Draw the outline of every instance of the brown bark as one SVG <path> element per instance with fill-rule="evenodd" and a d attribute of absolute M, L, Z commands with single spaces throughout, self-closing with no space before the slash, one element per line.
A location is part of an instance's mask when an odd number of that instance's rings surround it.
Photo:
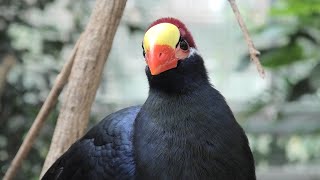
<path fill-rule="evenodd" d="M 82 136 L 87 126 L 91 107 L 93 101 L 99 84 L 101 79 L 101 76 L 108 53 L 109 54 L 115 33 L 122 15 L 127 0 L 97 0 L 90 19 L 79 46 L 71 72 L 68 85 L 65 91 L 62 105 L 48 155 L 47 156 L 41 173 L 41 177 L 59 156 L 63 153 L 81 136 Z"/>

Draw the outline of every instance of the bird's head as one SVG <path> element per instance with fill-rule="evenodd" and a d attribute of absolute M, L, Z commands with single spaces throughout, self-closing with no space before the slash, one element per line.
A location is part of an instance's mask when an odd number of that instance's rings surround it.
<path fill-rule="evenodd" d="M 188 57 L 196 48 L 194 41 L 190 33 L 182 22 L 174 18 L 161 18 L 152 23 L 148 28 L 145 34 L 142 45 L 144 57 L 152 75 L 157 75 L 164 72 L 177 67 L 178 61 L 182 61 Z"/>
<path fill-rule="evenodd" d="M 196 46 L 190 32 L 182 22 L 174 18 L 161 18 L 152 23 L 147 30 L 142 43 L 143 53 L 147 64 L 146 71 L 147 77 L 149 82 L 150 90 L 159 90 L 163 92 L 180 94 L 184 92 L 190 92 L 199 87 L 209 84 L 208 78 L 203 59 L 198 53 Z"/>

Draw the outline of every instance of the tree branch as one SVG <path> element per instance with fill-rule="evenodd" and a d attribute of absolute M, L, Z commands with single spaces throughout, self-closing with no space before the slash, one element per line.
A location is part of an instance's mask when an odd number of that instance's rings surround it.
<path fill-rule="evenodd" d="M 98 87 L 100 83 L 104 65 L 111 48 L 115 33 L 119 24 L 127 0 L 97 0 L 89 21 L 79 46 L 71 72 L 67 88 L 64 93 L 64 97 L 54 133 L 48 154 L 45 161 L 41 174 L 41 178 L 47 170 L 56 160 L 63 153 L 79 138 L 84 134 L 89 119 L 90 111 Z"/>
<path fill-rule="evenodd" d="M 42 127 L 45 120 L 46 120 L 52 109 L 55 105 L 57 101 L 58 97 L 62 90 L 65 84 L 67 83 L 71 70 L 78 47 L 81 37 L 81 35 L 73 50 L 71 56 L 64 66 L 60 73 L 57 76 L 54 84 L 46 100 L 42 106 L 36 118 L 28 132 L 24 140 L 12 162 L 7 171 L 4 177 L 4 180 L 9 180 L 13 179 L 13 178 L 16 173 L 22 162 L 28 154 L 38 134 Z"/>
<path fill-rule="evenodd" d="M 255 47 L 251 38 L 249 34 L 246 26 L 244 22 L 236 4 L 235 0 L 228 0 L 236 17 L 236 18 L 243 33 L 245 39 L 247 43 L 249 49 L 250 59 L 254 62 L 261 77 L 264 78 L 265 76 L 265 72 L 261 64 L 258 55 L 259 57 L 260 53 Z"/>

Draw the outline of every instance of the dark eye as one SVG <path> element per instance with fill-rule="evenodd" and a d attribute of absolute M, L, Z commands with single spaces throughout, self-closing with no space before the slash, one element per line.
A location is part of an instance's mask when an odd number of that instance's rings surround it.
<path fill-rule="evenodd" d="M 143 55 L 145 58 L 145 52 L 144 47 L 142 42 Z"/>
<path fill-rule="evenodd" d="M 183 50 L 188 50 L 189 47 L 187 42 L 183 39 L 181 39 L 180 42 L 180 48 Z"/>

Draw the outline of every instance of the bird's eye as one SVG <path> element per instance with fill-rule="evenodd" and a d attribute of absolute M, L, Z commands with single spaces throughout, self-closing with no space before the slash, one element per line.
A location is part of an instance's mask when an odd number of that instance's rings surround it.
<path fill-rule="evenodd" d="M 180 44 L 180 48 L 183 50 L 188 50 L 189 46 L 187 42 L 183 39 L 181 39 Z"/>
<path fill-rule="evenodd" d="M 143 55 L 144 58 L 145 56 L 145 52 L 144 47 L 142 42 Z"/>

